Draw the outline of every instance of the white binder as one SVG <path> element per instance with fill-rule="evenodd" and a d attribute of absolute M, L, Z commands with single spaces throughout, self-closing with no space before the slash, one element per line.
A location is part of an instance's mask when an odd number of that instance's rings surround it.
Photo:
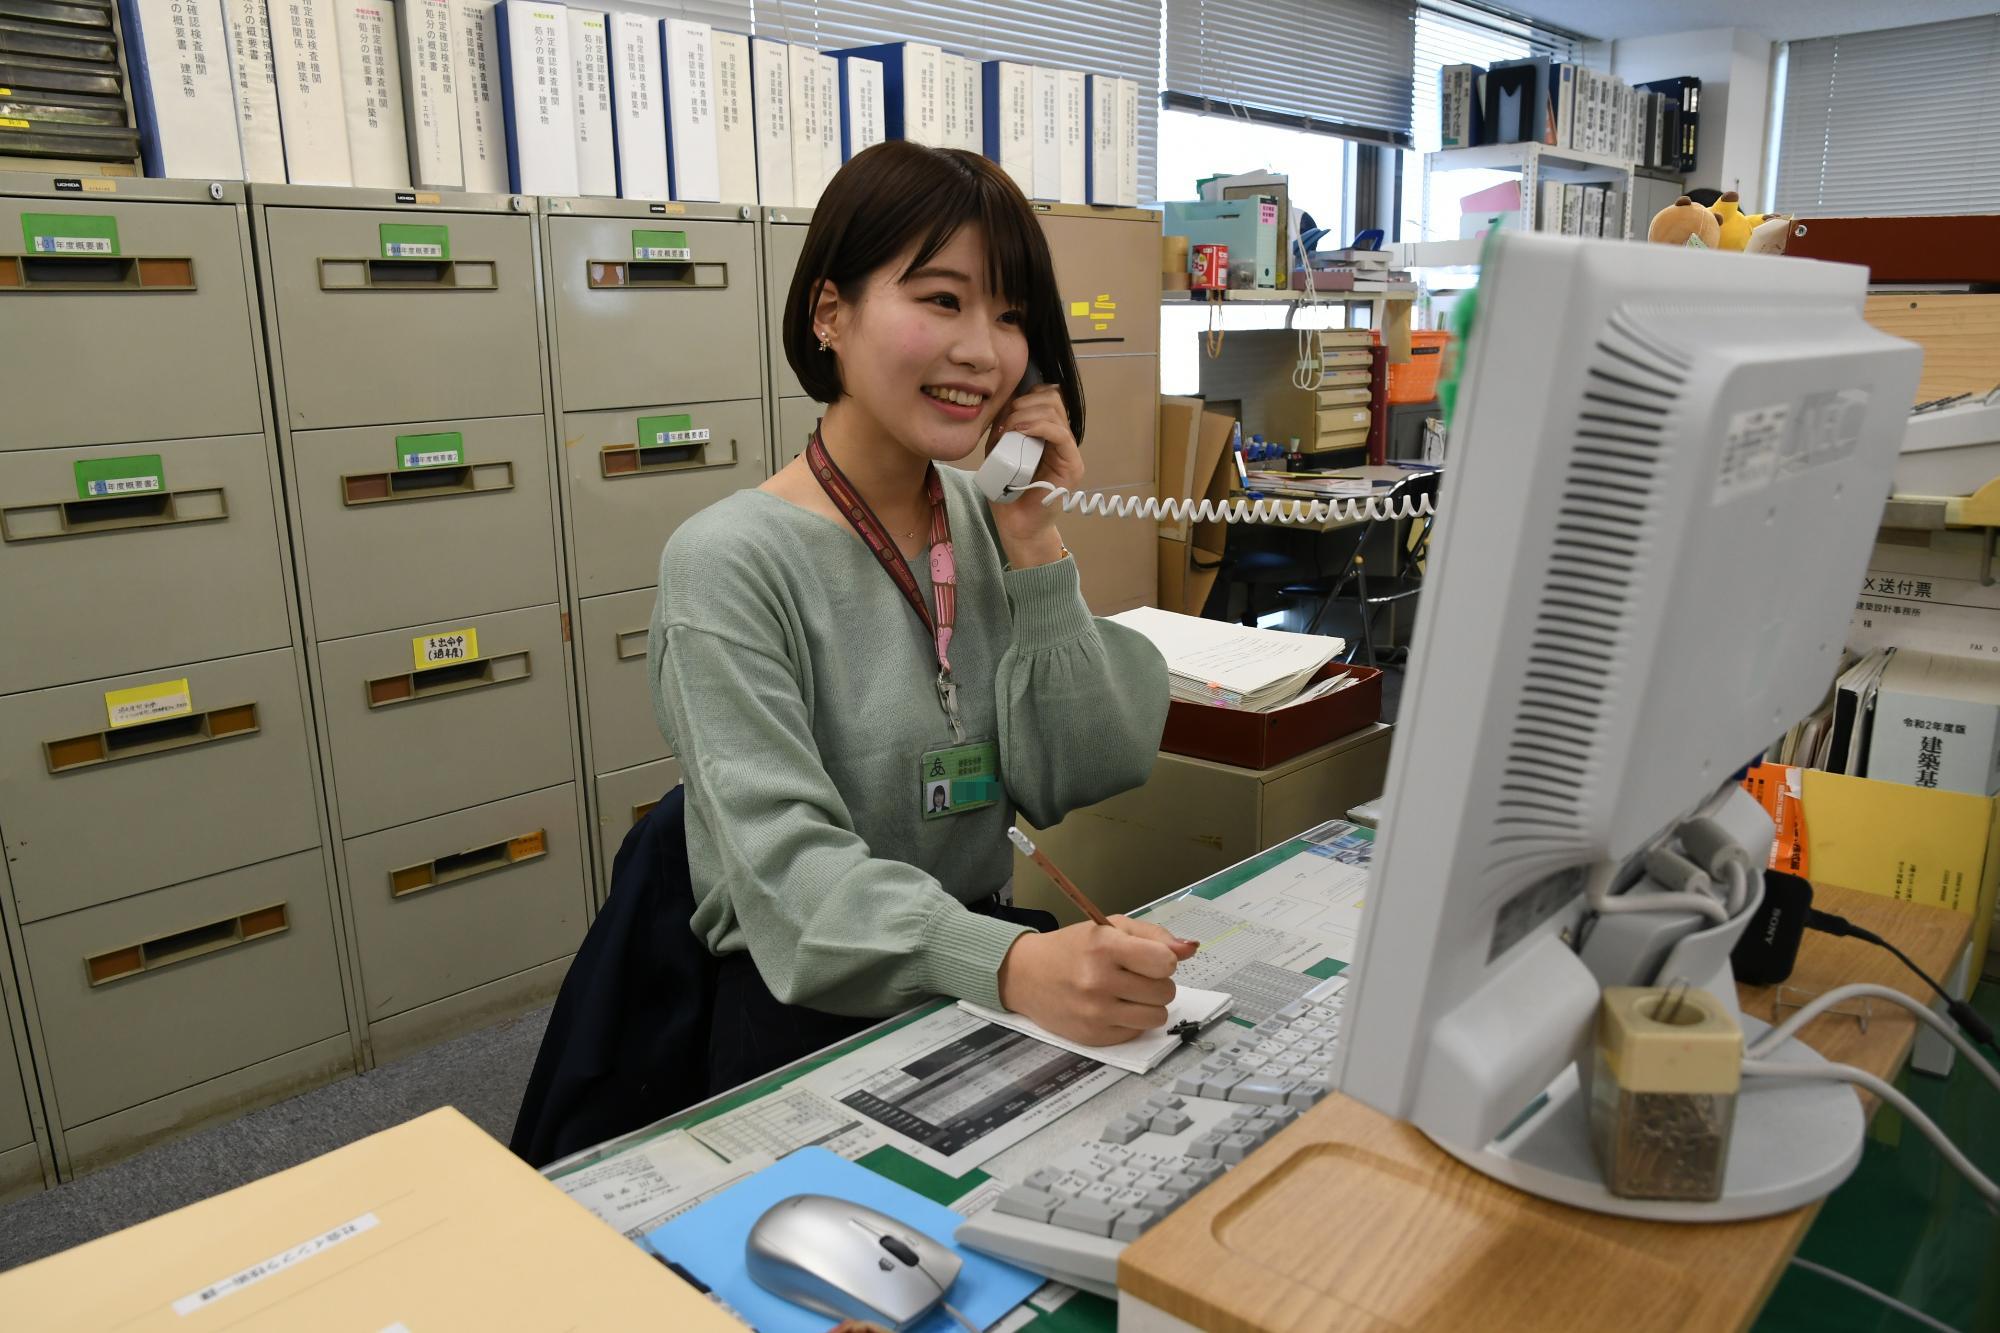
<path fill-rule="evenodd" d="M 1139 88 L 1136 80 L 1120 79 L 1116 81 L 1118 94 L 1119 170 L 1118 204 L 1135 208 L 1139 203 Z"/>
<path fill-rule="evenodd" d="M 335 0 L 352 177 L 355 186 L 408 190 L 411 184 L 407 134 L 404 122 L 401 69 L 391 5 L 387 0 Z"/>
<path fill-rule="evenodd" d="M 751 87 L 750 38 L 742 34 L 717 30 L 711 32 L 720 200 L 727 203 L 754 204 L 759 202 Z"/>
<path fill-rule="evenodd" d="M 1086 77 L 1081 71 L 1061 70 L 1060 75 L 1060 101 L 1059 124 L 1061 187 L 1058 197 L 1061 202 L 1080 204 L 1086 202 L 1087 149 L 1086 138 Z"/>
<path fill-rule="evenodd" d="M 815 53 L 816 75 L 815 86 L 818 103 L 817 123 L 820 145 L 822 192 L 844 164 L 841 135 L 841 106 L 839 82 L 839 60 L 830 54 Z"/>
<path fill-rule="evenodd" d="M 416 187 L 427 190 L 460 189 L 464 184 L 453 51 L 453 16 L 450 0 L 395 0 L 402 59 L 402 84 L 408 139 L 408 159 L 411 181 Z"/>
<path fill-rule="evenodd" d="M 342 91 L 340 49 L 333 0 L 288 0 L 284 13 L 272 27 L 274 63 L 279 71 L 278 94 L 288 180 L 294 184 L 353 185 Z"/>
<path fill-rule="evenodd" d="M 819 119 L 820 113 L 818 53 L 803 45 L 792 45 L 787 48 L 789 66 L 788 101 L 791 111 L 792 203 L 800 207 L 815 207 L 825 182 L 825 163 Z"/>
<path fill-rule="evenodd" d="M 675 200 L 717 202 L 721 199 L 713 78 L 711 30 L 709 24 L 680 19 L 660 20 L 663 81 L 668 104 L 668 147 L 672 193 Z"/>
<path fill-rule="evenodd" d="M 759 202 L 767 206 L 789 206 L 795 199 L 789 95 L 789 63 L 786 43 L 766 38 L 751 39 L 752 109 Z"/>
<path fill-rule="evenodd" d="M 881 63 L 871 59 L 856 57 L 836 62 L 841 74 L 843 89 L 842 122 L 842 155 L 849 160 L 862 151 L 883 141 L 886 136 L 884 109 L 883 69 Z"/>
<path fill-rule="evenodd" d="M 286 173 L 282 133 L 279 115 L 276 67 L 273 59 L 267 0 L 225 0 L 225 17 L 230 27 L 230 43 L 236 95 L 236 109 L 245 176 L 249 181 L 285 183 Z"/>
<path fill-rule="evenodd" d="M 578 193 L 574 84 L 568 48 L 568 29 L 563 5 L 535 0 L 500 0 L 497 9 L 501 49 L 503 103 L 511 191 L 515 193 L 571 197 Z"/>
<path fill-rule="evenodd" d="M 465 190 L 477 193 L 507 193 L 509 187 L 496 5 L 485 0 L 452 0 L 454 15 L 454 64 L 458 72 L 457 95 L 462 168 Z"/>
<path fill-rule="evenodd" d="M 1123 137 L 1117 126 L 1118 97 L 1114 80 L 1108 76 L 1093 74 L 1086 76 L 1086 202 L 1095 205 L 1112 205 L 1116 203 L 1120 173 L 1119 152 Z"/>
<path fill-rule="evenodd" d="M 241 180 L 244 170 L 237 120 L 235 91 L 226 57 L 227 27 L 220 0 L 122 0 L 126 53 L 146 175 Z M 189 58 L 187 43 L 202 55 Z"/>
<path fill-rule="evenodd" d="M 657 20 L 623 12 L 612 14 L 611 35 L 614 56 L 611 81 L 614 98 L 614 126 L 620 193 L 625 198 L 665 201 L 671 197 L 667 164 L 665 105 L 661 74 Z"/>
<path fill-rule="evenodd" d="M 1009 175 L 1025 195 L 1034 195 L 1034 147 L 1032 107 L 1034 67 L 1016 61 L 987 61 L 982 68 L 983 141 L 980 149 Z"/>
<path fill-rule="evenodd" d="M 1031 198 L 1052 201 L 1060 199 L 1062 182 L 1061 163 L 1061 70 L 1034 65 L 1031 69 L 1031 117 L 1033 188 L 1029 193 Z"/>
<path fill-rule="evenodd" d="M 610 76 L 608 17 L 605 12 L 566 6 L 571 65 L 576 102 L 575 133 L 579 195 L 616 198 L 618 185 Z"/>

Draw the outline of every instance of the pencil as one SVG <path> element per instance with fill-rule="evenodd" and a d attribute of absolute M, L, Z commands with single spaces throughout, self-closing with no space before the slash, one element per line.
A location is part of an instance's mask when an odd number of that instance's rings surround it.
<path fill-rule="evenodd" d="M 1019 850 L 1033 861 L 1057 887 L 1066 896 L 1096 924 L 1107 926 L 1111 924 L 1105 914 L 1017 827 L 1009 827 L 1007 836 Z"/>

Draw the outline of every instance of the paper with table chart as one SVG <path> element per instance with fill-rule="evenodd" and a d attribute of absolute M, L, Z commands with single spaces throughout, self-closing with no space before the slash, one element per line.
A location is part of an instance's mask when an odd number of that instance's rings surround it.
<path fill-rule="evenodd" d="M 1338 638 L 1252 628 L 1149 608 L 1138 608 L 1109 618 L 1114 622 L 1146 636 L 1160 652 L 1170 671 L 1170 689 L 1175 699 L 1253 710 L 1291 701 L 1321 668 L 1341 652 L 1345 643 Z"/>

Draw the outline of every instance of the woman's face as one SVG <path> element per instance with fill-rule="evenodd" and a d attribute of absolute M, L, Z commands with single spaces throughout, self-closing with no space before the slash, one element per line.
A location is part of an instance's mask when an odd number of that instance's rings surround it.
<path fill-rule="evenodd" d="M 923 266 L 900 277 L 914 255 L 914 248 L 871 275 L 855 301 L 843 293 L 823 298 L 821 326 L 831 329 L 845 395 L 879 433 L 922 459 L 956 463 L 973 453 L 1023 377 L 1029 356 L 1022 312 L 988 287 L 984 236 L 974 227 L 963 227 Z"/>

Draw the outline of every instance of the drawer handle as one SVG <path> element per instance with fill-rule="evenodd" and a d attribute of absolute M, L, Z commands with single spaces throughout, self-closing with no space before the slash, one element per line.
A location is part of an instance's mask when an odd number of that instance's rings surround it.
<path fill-rule="evenodd" d="M 512 462 L 500 462 L 423 468 L 342 475 L 341 482 L 343 502 L 348 507 L 396 501 L 417 500 L 509 491 L 515 486 Z"/>
<path fill-rule="evenodd" d="M 473 878 L 547 856 L 546 829 L 537 830 L 503 839 L 487 845 L 388 872 L 391 897 L 400 898 L 426 889 Z"/>
<path fill-rule="evenodd" d="M 605 446 L 600 452 L 601 473 L 607 480 L 632 476 L 734 466 L 738 459 L 736 438 L 712 439 L 708 441 L 643 446 L 632 443 Z"/>
<path fill-rule="evenodd" d="M 43 746 L 49 773 L 56 774 L 134 758 L 180 750 L 257 733 L 260 729 L 256 703 L 248 703 L 45 742 Z"/>
<path fill-rule="evenodd" d="M 425 291 L 492 290 L 498 287 L 496 262 L 490 260 L 321 257 L 318 261 L 320 288 L 326 291 Z"/>
<path fill-rule="evenodd" d="M 632 805 L 632 822 L 635 826 L 658 805 L 660 798 Z"/>
<path fill-rule="evenodd" d="M 368 706 L 374 708 L 419 701 L 530 678 L 532 671 L 529 652 L 513 653 L 371 679 L 367 683 Z"/>
<path fill-rule="evenodd" d="M 615 638 L 617 660 L 629 660 L 646 657 L 648 649 L 649 628 L 643 627 L 618 633 Z"/>
<path fill-rule="evenodd" d="M 88 956 L 84 959 L 89 986 L 94 987 L 217 952 L 289 930 L 288 906 L 279 903 L 107 952 Z"/>
<path fill-rule="evenodd" d="M 593 289 L 721 290 L 729 287 L 728 266 L 726 262 L 690 261 L 586 260 L 587 285 Z"/>
<path fill-rule="evenodd" d="M 15 293 L 187 292 L 197 290 L 193 259 L 185 257 L 128 257 L 93 255 L 0 255 L 0 294 Z"/>
<path fill-rule="evenodd" d="M 63 500 L 0 509 L 0 541 L 22 541 L 217 521 L 229 517 L 224 488 L 215 488 Z"/>

